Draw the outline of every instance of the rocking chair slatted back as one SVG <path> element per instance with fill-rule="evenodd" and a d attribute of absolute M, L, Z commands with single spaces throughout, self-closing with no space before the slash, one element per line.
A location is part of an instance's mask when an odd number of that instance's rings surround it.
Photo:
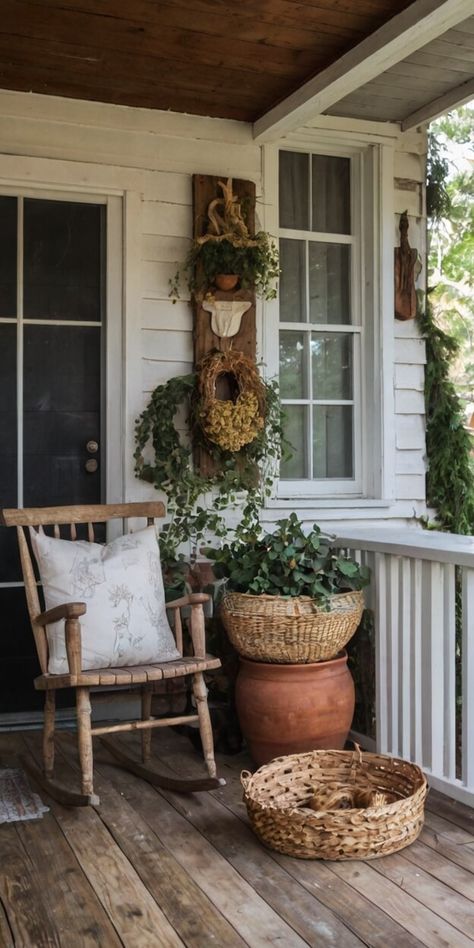
<path fill-rule="evenodd" d="M 16 526 L 27 601 L 27 605 L 41 670 L 43 674 L 47 674 L 48 660 L 48 645 L 46 629 L 35 621 L 41 610 L 37 583 L 30 551 L 26 537 L 27 527 L 53 526 L 55 538 L 61 538 L 60 525 L 69 526 L 70 538 L 73 542 L 77 537 L 76 524 L 87 523 L 87 538 L 90 543 L 95 541 L 94 523 L 102 523 L 121 518 L 125 522 L 131 518 L 146 518 L 148 525 L 152 525 L 155 520 L 165 517 L 165 508 L 163 502 L 140 502 L 127 504 L 53 507 L 39 508 L 5 509 L 0 513 L 0 522 L 6 526 Z"/>
<path fill-rule="evenodd" d="M 98 798 L 93 791 L 93 764 L 92 737 L 110 732 L 138 729 L 142 732 L 142 758 L 145 763 L 149 759 L 151 729 L 173 723 L 174 719 L 163 718 L 155 719 L 151 716 L 151 699 L 155 683 L 168 678 L 191 676 L 197 713 L 181 715 L 176 721 L 193 723 L 198 722 L 206 764 L 209 776 L 203 780 L 169 778 L 140 765 L 108 741 L 107 747 L 124 766 L 158 786 L 188 791 L 214 789 L 224 782 L 216 777 L 212 731 L 203 672 L 220 667 L 220 660 L 206 654 L 203 603 L 209 601 L 209 596 L 198 593 L 183 597 L 166 605 L 173 612 L 176 643 L 181 658 L 172 662 L 82 671 L 80 618 L 86 611 L 83 603 L 68 603 L 42 614 L 33 562 L 27 538 L 27 527 L 53 526 L 55 538 L 61 536 L 60 526 L 69 526 L 70 541 L 78 539 L 77 524 L 87 524 L 87 541 L 95 542 L 94 524 L 121 519 L 126 533 L 129 519 L 145 518 L 149 526 L 166 515 L 163 503 L 156 502 L 39 508 L 7 509 L 0 511 L 0 523 L 5 526 L 16 527 L 28 609 L 42 674 L 35 681 L 35 688 L 45 690 L 45 708 L 43 746 L 44 771 L 40 771 L 27 759 L 23 764 L 38 783 L 60 802 L 75 805 L 98 804 Z M 78 741 L 81 770 L 81 793 L 72 792 L 53 781 L 55 712 L 55 690 L 73 686 L 76 692 Z M 91 728 L 90 688 L 110 690 L 128 685 L 141 688 L 142 721 Z M 64 618 L 69 672 L 64 675 L 48 674 L 48 644 L 46 625 Z M 183 632 L 180 608 L 190 609 L 190 628 L 194 656 L 183 657 Z"/>

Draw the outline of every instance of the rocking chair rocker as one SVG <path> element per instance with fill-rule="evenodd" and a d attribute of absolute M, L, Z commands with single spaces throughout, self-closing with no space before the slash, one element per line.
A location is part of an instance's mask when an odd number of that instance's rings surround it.
<path fill-rule="evenodd" d="M 83 670 L 81 659 L 81 628 L 80 617 L 86 613 L 86 604 L 79 602 L 68 602 L 42 613 L 33 565 L 26 537 L 26 528 L 54 525 L 54 537 L 60 538 L 60 525 L 69 525 L 71 542 L 77 538 L 76 524 L 87 524 L 87 539 L 94 543 L 94 524 L 121 518 L 125 532 L 128 518 L 146 518 L 149 526 L 166 513 L 161 501 L 110 505 L 17 509 L 5 509 L 0 514 L 0 522 L 7 527 L 16 525 L 28 608 L 41 671 L 34 683 L 36 689 L 45 691 L 43 743 L 43 771 L 28 759 L 23 761 L 25 768 L 44 790 L 57 800 L 68 805 L 96 805 L 100 802 L 93 789 L 93 736 L 101 736 L 103 743 L 122 766 L 159 787 L 184 792 L 210 790 L 225 784 L 225 780 L 217 778 L 214 758 L 213 737 L 203 672 L 220 667 L 220 660 L 206 654 L 203 605 L 210 597 L 204 594 L 193 594 L 165 604 L 174 614 L 174 631 L 176 646 L 181 657 L 177 660 L 153 664 Z M 202 779 L 186 779 L 167 777 L 147 767 L 151 752 L 151 729 L 157 727 L 198 722 L 205 760 L 209 776 Z M 78 747 L 81 772 L 81 792 L 74 792 L 53 780 L 54 762 L 55 694 L 57 689 L 73 687 L 76 693 Z M 110 692 L 125 686 L 139 687 L 141 692 L 141 720 L 96 727 L 91 726 L 90 690 Z M 154 682 L 191 675 L 197 713 L 156 719 L 150 715 Z M 46 626 L 64 619 L 67 656 L 69 670 L 67 674 L 48 673 L 48 644 Z M 142 741 L 142 764 L 102 736 L 107 734 L 140 729 Z M 190 628 L 194 656 L 183 657 L 182 607 L 191 607 Z"/>

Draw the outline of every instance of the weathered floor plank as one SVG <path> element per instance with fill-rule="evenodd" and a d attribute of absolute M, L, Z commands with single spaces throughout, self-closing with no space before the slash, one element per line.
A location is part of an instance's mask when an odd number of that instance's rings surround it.
<path fill-rule="evenodd" d="M 472 906 L 461 896 L 457 896 L 433 878 L 431 887 L 427 886 L 421 870 L 413 872 L 417 892 L 424 891 L 426 905 L 416 899 L 410 887 L 410 893 L 406 892 L 399 879 L 381 871 L 385 861 L 389 867 L 397 864 L 400 854 L 371 862 L 337 863 L 326 863 L 327 867 L 340 879 L 347 882 L 362 895 L 379 906 L 383 906 L 385 913 L 405 931 L 405 937 L 409 937 L 408 932 L 420 943 L 435 948 L 450 943 L 460 947 L 472 943 L 469 935 L 474 932 L 474 925 L 470 920 Z M 179 770 L 182 766 L 182 754 L 169 747 L 169 737 L 160 734 L 159 752 L 160 760 L 165 761 Z M 365 887 L 358 884 L 359 868 L 366 881 Z M 213 796 L 225 796 L 225 791 L 215 791 Z M 454 919 L 449 917 L 450 909 L 454 914 Z M 373 891 L 377 891 L 377 898 L 373 899 Z M 409 866 L 407 874 L 415 867 Z M 449 902 L 449 907 L 445 908 L 445 902 Z"/>
<path fill-rule="evenodd" d="M 189 948 L 208 948 L 209 944 L 224 945 L 228 948 L 241 948 L 246 944 L 235 930 L 214 907 L 211 902 L 165 847 L 147 823 L 127 801 L 123 792 L 119 793 L 96 767 L 95 785 L 101 800 L 97 813 L 130 863 L 134 868 L 178 935 Z M 59 764 L 63 779 L 74 779 L 76 768 L 72 763 L 69 749 L 63 742 L 62 749 L 68 764 Z M 144 785 L 137 781 L 139 792 Z"/>
<path fill-rule="evenodd" d="M 275 944 L 290 945 L 299 948 L 309 943 L 298 935 L 234 867 L 229 858 L 233 847 L 229 842 L 227 854 L 221 854 L 213 845 L 210 820 L 207 824 L 208 833 L 202 834 L 189 819 L 195 806 L 202 807 L 202 798 L 181 797 L 181 808 L 177 808 L 150 785 L 140 786 L 138 780 L 131 775 L 118 772 L 116 767 L 101 762 L 100 768 L 110 781 L 120 787 L 123 794 L 175 856 L 184 868 L 228 920 L 240 933 L 245 942 L 253 948 L 266 948 Z M 312 922 L 308 918 L 308 928 Z"/>
<path fill-rule="evenodd" d="M 179 948 L 184 944 L 146 888 L 142 884 L 138 875 L 101 821 L 100 816 L 91 808 L 68 808 L 50 799 L 48 803 L 59 827 L 81 866 L 83 873 L 93 888 L 119 936 L 120 942 L 127 948 L 148 948 L 151 944 L 165 948 Z M 26 736 L 25 741 L 31 753 L 38 751 L 35 737 Z M 61 762 L 58 760 L 58 776 L 61 777 Z"/>
<path fill-rule="evenodd" d="M 403 852 L 370 862 L 323 862 L 291 859 L 263 848 L 252 833 L 241 797 L 240 770 L 249 764 L 244 755 L 219 757 L 219 771 L 227 780 L 227 786 L 206 794 L 183 795 L 160 791 L 119 768 L 97 742 L 96 747 L 96 785 L 101 797 L 100 808 L 65 808 L 41 794 L 51 811 L 40 821 L 0 825 L 0 946 L 7 948 L 107 948 L 172 948 L 185 945 L 189 948 L 268 948 L 277 944 L 295 948 L 306 945 L 339 948 L 366 945 L 370 948 L 474 948 L 474 811 L 431 791 L 424 830 L 418 841 Z M 153 737 L 158 769 L 177 774 L 202 774 L 202 762 L 184 735 L 169 730 Z M 15 755 L 26 750 L 39 759 L 40 734 L 0 734 L 0 765 L 15 763 Z M 58 769 L 61 780 L 77 782 L 77 762 L 70 738 L 59 735 Z M 122 739 L 129 749 L 138 753 L 139 739 L 131 734 Z"/>
<path fill-rule="evenodd" d="M 196 797 L 187 797 L 166 791 L 160 791 L 179 813 L 185 816 L 200 833 L 211 841 L 216 850 L 223 855 L 262 898 L 310 945 L 328 945 L 344 948 L 348 946 L 359 946 L 364 943 L 338 919 L 318 900 L 317 895 L 301 888 L 283 867 L 277 865 L 259 843 L 250 829 L 222 803 L 217 792 Z M 188 772 L 201 765 L 196 758 L 185 759 Z M 160 742 L 160 766 L 167 764 L 168 759 Z M 182 764 L 176 772 L 183 773 Z M 227 788 L 223 788 L 222 793 L 226 795 Z"/>
<path fill-rule="evenodd" d="M 268 855 L 282 866 L 298 883 L 313 894 L 329 909 L 356 935 L 371 948 L 385 948 L 389 945 L 403 945 L 403 948 L 418 948 L 422 943 L 405 929 L 390 918 L 382 909 L 374 905 L 352 887 L 336 877 L 331 871 L 330 864 L 316 860 L 312 861 L 294 859 L 268 850 Z M 215 791 L 215 796 L 221 798 L 229 808 L 245 822 L 248 823 L 245 805 L 242 800 L 242 790 L 239 775 L 232 767 L 232 761 L 224 758 L 221 764 L 221 771 L 228 783 L 224 791 Z"/>

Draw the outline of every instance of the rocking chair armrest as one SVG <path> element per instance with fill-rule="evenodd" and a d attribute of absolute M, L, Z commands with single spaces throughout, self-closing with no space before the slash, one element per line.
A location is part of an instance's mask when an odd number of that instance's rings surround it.
<path fill-rule="evenodd" d="M 166 609 L 176 609 L 188 606 L 202 605 L 211 599 L 210 594 L 201 593 L 194 593 L 166 603 Z"/>
<path fill-rule="evenodd" d="M 40 626 L 44 626 L 61 620 L 76 619 L 85 614 L 87 610 L 87 604 L 80 602 L 71 602 L 62 604 L 44 612 L 35 617 L 34 624 Z"/>
<path fill-rule="evenodd" d="M 206 657 L 205 626 L 203 604 L 211 600 L 211 596 L 203 593 L 196 593 L 185 596 L 166 604 L 167 609 L 177 610 L 185 606 L 191 606 L 190 629 L 194 654 L 197 657 Z"/>

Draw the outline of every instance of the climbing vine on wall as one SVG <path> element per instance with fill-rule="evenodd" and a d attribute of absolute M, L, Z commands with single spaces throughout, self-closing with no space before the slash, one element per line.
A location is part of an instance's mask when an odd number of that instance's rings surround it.
<path fill-rule="evenodd" d="M 419 316 L 419 323 L 426 342 L 426 352 L 427 360 L 425 377 L 426 439 L 428 464 L 427 483 L 427 499 L 429 506 L 435 508 L 439 527 L 450 532 L 471 535 L 474 531 L 474 468 L 471 456 L 471 437 L 465 428 L 462 405 L 450 377 L 450 365 L 458 350 L 458 342 L 437 325 L 433 315 L 432 307 L 428 298 L 424 314 Z"/>
<path fill-rule="evenodd" d="M 282 428 L 282 418 L 277 384 L 272 381 L 262 381 L 265 403 L 264 421 L 255 438 L 237 451 L 225 450 L 207 439 L 200 422 L 198 377 L 196 373 L 172 379 L 155 389 L 146 408 L 137 421 L 135 431 L 136 449 L 134 454 L 136 475 L 166 493 L 169 522 L 160 530 L 160 547 L 164 569 L 172 570 L 181 559 L 178 547 L 189 542 L 195 552 L 207 533 L 222 538 L 228 531 L 223 512 L 238 507 L 239 528 L 247 530 L 257 525 L 264 498 L 271 493 L 276 464 L 286 448 Z M 201 443 L 216 462 L 216 473 L 205 477 L 194 467 L 192 447 L 183 438 L 177 423 L 177 412 L 184 410 L 185 419 L 194 445 Z"/>

